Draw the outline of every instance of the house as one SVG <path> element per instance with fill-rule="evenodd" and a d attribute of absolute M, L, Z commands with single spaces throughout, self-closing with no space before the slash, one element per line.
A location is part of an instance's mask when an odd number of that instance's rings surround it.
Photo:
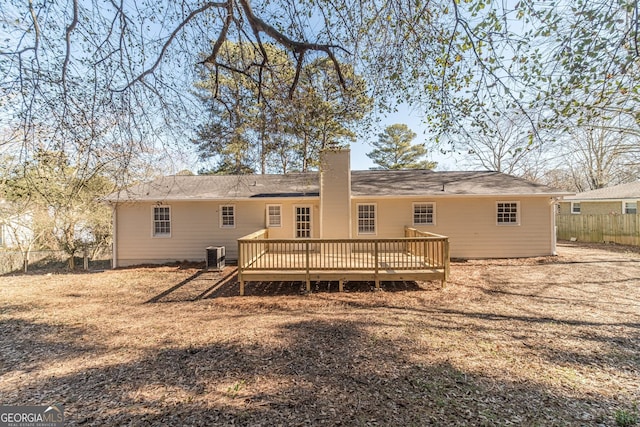
<path fill-rule="evenodd" d="M 608 242 L 629 245 L 640 245 L 640 216 L 638 216 L 638 200 L 640 200 L 640 182 L 634 182 L 580 193 L 566 197 L 559 203 L 559 210 L 556 218 L 557 226 L 557 235 L 559 239 L 589 242 Z"/>
<path fill-rule="evenodd" d="M 622 214 L 637 214 L 638 202 L 640 199 L 640 181 L 579 193 L 565 198 L 559 204 L 559 214 L 591 215 Z"/>
<path fill-rule="evenodd" d="M 24 207 L 11 203 L 5 200 L 0 199 L 0 248 L 16 248 L 22 246 L 29 246 L 33 242 L 34 236 L 33 228 L 34 224 L 33 214 Z"/>
<path fill-rule="evenodd" d="M 531 257 L 555 254 L 555 203 L 567 193 L 498 172 L 438 172 L 426 170 L 384 170 L 350 171 L 350 151 L 346 150 L 324 150 L 319 172 L 278 175 L 208 176 L 167 176 L 106 197 L 113 209 L 113 267 L 187 260 L 203 262 L 207 246 L 225 246 L 228 261 L 243 257 L 238 250 L 240 238 L 264 229 L 263 236 L 280 241 L 289 248 L 307 251 L 306 277 L 309 281 L 309 251 L 325 252 L 330 250 L 308 246 L 321 239 L 337 239 L 330 244 L 349 243 L 339 251 L 355 252 L 354 243 L 371 242 L 370 251 L 381 252 L 376 241 L 405 238 L 410 227 L 415 238 L 432 239 L 440 242 L 437 250 L 442 252 L 446 240 L 447 257 L 471 258 Z M 266 252 L 264 241 L 259 252 L 245 255 L 253 261 Z M 391 272 L 388 259 L 382 267 L 375 265 L 376 274 L 384 267 Z M 395 248 L 402 244 L 400 240 L 394 243 Z M 425 258 L 428 249 L 421 249 Z M 342 263 L 335 270 L 343 270 Z"/>

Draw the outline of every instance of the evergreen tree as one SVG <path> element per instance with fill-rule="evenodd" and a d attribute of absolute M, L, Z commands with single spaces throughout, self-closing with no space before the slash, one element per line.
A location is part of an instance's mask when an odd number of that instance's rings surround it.
<path fill-rule="evenodd" d="M 412 145 L 412 141 L 416 138 L 416 134 L 405 124 L 394 124 L 386 128 L 384 132 L 378 135 L 378 141 L 373 143 L 375 149 L 366 155 L 378 165 L 377 169 L 393 170 L 404 169 L 433 169 L 437 164 L 433 162 L 423 159 L 427 153 L 425 143 L 415 144 Z"/>
<path fill-rule="evenodd" d="M 261 73 L 250 74 L 252 64 L 261 61 L 261 52 L 255 50 L 249 45 L 227 42 L 222 47 L 224 54 L 229 56 L 235 68 L 247 70 L 246 74 L 238 75 L 220 71 L 203 76 L 203 80 L 196 83 L 201 99 L 210 110 L 210 116 L 199 126 L 194 143 L 202 160 L 215 159 L 217 164 L 210 173 L 234 174 L 259 172 L 266 173 L 267 168 L 282 173 L 295 170 L 304 172 L 317 166 L 320 150 L 325 147 L 343 146 L 355 140 L 355 129 L 372 107 L 373 101 L 367 96 L 364 80 L 354 73 L 352 66 L 344 64 L 342 68 L 342 77 L 348 84 L 346 88 L 341 86 L 334 65 L 325 59 L 316 60 L 301 69 L 295 90 L 288 91 L 296 75 L 296 70 L 284 51 L 270 45 L 268 51 L 273 59 L 270 67 Z"/>

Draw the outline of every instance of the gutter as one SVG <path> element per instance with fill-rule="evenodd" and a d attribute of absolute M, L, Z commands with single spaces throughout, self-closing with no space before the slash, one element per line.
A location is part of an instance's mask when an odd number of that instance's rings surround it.
<path fill-rule="evenodd" d="M 555 198 L 551 198 L 550 204 L 551 228 L 551 253 L 553 256 L 557 256 L 557 236 L 556 213 L 556 207 L 558 204 L 559 200 L 556 196 Z"/>
<path fill-rule="evenodd" d="M 634 201 L 640 199 L 640 196 L 630 196 L 626 198 L 593 198 L 587 199 L 589 198 L 566 198 L 561 201 L 565 202 L 572 202 L 576 203 L 583 202 L 617 202 Z"/>
<path fill-rule="evenodd" d="M 308 201 L 309 200 L 319 200 L 320 196 L 318 194 L 313 196 L 303 196 L 281 197 L 236 197 L 214 198 L 167 198 L 161 197 L 151 198 L 147 197 L 143 198 L 115 199 L 107 199 L 106 201 L 111 204 L 120 203 L 156 203 L 160 202 L 165 203 L 188 202 L 222 202 L 227 203 L 245 201 L 267 201 L 272 202 L 298 200 Z"/>
<path fill-rule="evenodd" d="M 360 199 L 364 200 L 379 199 L 421 199 L 428 198 L 432 199 L 449 198 L 497 198 L 501 199 L 510 198 L 529 198 L 550 197 L 554 198 L 563 197 L 567 194 L 574 194 L 572 193 L 515 193 L 493 194 L 454 193 L 443 193 L 439 194 L 435 193 L 422 193 L 424 194 L 402 195 L 377 195 L 373 194 L 369 195 L 352 195 L 351 199 Z"/>

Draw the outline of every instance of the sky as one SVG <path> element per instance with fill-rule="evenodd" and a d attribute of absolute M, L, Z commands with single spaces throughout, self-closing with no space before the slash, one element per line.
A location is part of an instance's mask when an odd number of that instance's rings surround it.
<path fill-rule="evenodd" d="M 412 111 L 408 106 L 400 105 L 397 112 L 377 117 L 379 127 L 371 131 L 365 136 L 359 137 L 351 146 L 351 165 L 353 170 L 366 170 L 376 166 L 366 154 L 373 150 L 371 143 L 378 139 L 378 133 L 383 131 L 385 127 L 398 123 L 405 124 L 418 135 L 413 143 L 427 142 L 427 149 L 431 147 L 431 139 L 426 132 L 426 128 L 421 122 L 421 114 L 416 111 Z M 158 150 L 165 161 L 169 158 L 164 173 L 175 173 L 187 169 L 195 173 L 202 167 L 208 166 L 200 163 L 197 158 L 197 154 L 185 148 L 185 145 L 177 148 L 178 153 L 167 156 L 165 150 Z M 441 154 L 439 149 L 430 150 L 429 160 L 439 163 L 436 169 L 444 170 L 462 169 L 452 157 Z M 4 15 L 13 17 L 13 15 L 20 16 L 21 11 L 17 10 L 10 12 L 4 11 Z M 75 41 L 74 47 L 78 48 L 82 45 Z M 0 33 L 5 34 L 0 28 Z M 187 148 L 192 144 L 186 144 Z M 183 75 L 188 76 L 189 72 Z M 64 9 L 63 5 L 59 6 Z"/>
<path fill-rule="evenodd" d="M 378 117 L 380 125 L 381 131 L 386 127 L 395 124 L 405 124 L 418 135 L 413 142 L 415 144 L 423 142 L 427 142 L 427 147 L 430 153 L 428 159 L 438 163 L 436 170 L 460 170 L 464 169 L 464 165 L 462 161 L 459 157 L 452 154 L 442 154 L 438 148 L 432 149 L 431 144 L 432 139 L 428 134 L 426 128 L 421 120 L 421 115 L 407 106 L 401 105 L 396 113 Z M 350 146 L 351 152 L 351 170 L 366 170 L 376 166 L 366 154 L 374 149 L 370 143 L 377 140 L 377 132 L 373 132 L 366 138 L 360 138 Z"/>
<path fill-rule="evenodd" d="M 413 142 L 414 144 L 426 142 L 429 150 L 428 160 L 437 162 L 436 170 L 444 171 L 451 170 L 470 170 L 470 166 L 463 161 L 459 155 L 449 154 L 442 154 L 438 148 L 431 148 L 432 138 L 428 135 L 426 127 L 422 122 L 420 113 L 405 105 L 400 105 L 397 112 L 377 116 L 379 130 L 373 130 L 365 136 L 359 136 L 357 140 L 350 145 L 351 155 L 351 170 L 367 170 L 376 166 L 366 154 L 375 148 L 370 144 L 378 139 L 378 133 L 383 131 L 388 126 L 395 124 L 405 124 L 418 135 Z M 194 151 L 190 153 L 184 153 L 184 158 L 171 157 L 174 162 L 173 171 L 166 173 L 174 173 L 186 169 L 196 173 L 199 169 L 211 167 L 210 163 L 200 163 Z"/>

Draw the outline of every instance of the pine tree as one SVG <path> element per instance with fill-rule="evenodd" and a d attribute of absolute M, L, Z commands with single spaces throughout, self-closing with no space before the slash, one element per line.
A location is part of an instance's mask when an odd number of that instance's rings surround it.
<path fill-rule="evenodd" d="M 426 143 L 412 144 L 417 135 L 405 124 L 394 124 L 386 128 L 384 132 L 378 135 L 378 141 L 373 143 L 375 149 L 366 155 L 377 165 L 374 169 L 396 170 L 401 169 L 433 169 L 438 163 L 422 159 L 427 155 Z"/>

